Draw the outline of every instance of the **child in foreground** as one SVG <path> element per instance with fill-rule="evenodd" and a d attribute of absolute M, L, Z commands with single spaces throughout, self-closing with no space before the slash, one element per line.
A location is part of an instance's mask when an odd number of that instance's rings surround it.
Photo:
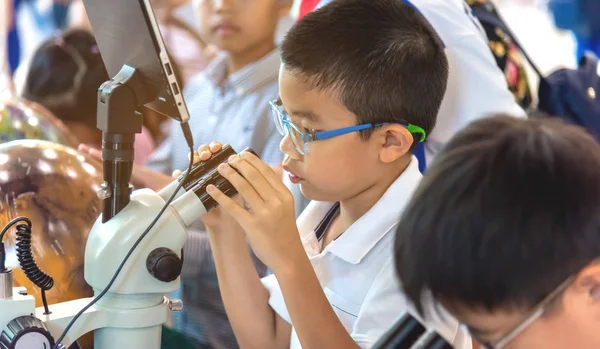
<path fill-rule="evenodd" d="M 600 349 L 600 168 L 600 147 L 593 138 L 582 129 L 547 118 L 518 120 L 507 116 L 498 116 L 485 120 L 477 121 L 456 135 L 429 169 L 398 227 L 395 250 L 397 271 L 406 294 L 420 309 L 429 305 L 423 303 L 423 296 L 431 294 L 468 328 L 473 337 L 489 349 L 528 349 L 533 348 L 556 349 Z"/>
<path fill-rule="evenodd" d="M 397 0 L 346 0 L 334 2 L 304 17 L 288 34 L 282 45 L 282 63 L 279 76 L 280 98 L 270 103 L 274 121 L 284 138 L 280 146 L 286 156 L 284 166 L 292 181 L 299 184 L 305 196 L 314 200 L 296 222 L 292 195 L 272 168 L 249 152 L 235 156 L 219 167 L 219 172 L 236 187 L 245 205 L 240 205 L 213 187 L 208 192 L 221 206 L 204 217 L 209 234 L 223 300 L 238 342 L 243 348 L 370 348 L 400 314 L 411 310 L 395 278 L 392 250 L 393 234 L 401 213 L 421 178 L 417 161 L 411 153 L 433 128 L 448 79 L 448 63 L 442 46 L 434 30 L 413 7 Z M 429 323 L 458 348 L 470 348 L 470 339 L 460 331 L 456 321 L 447 319 Z M 274 272 L 260 281 L 246 247 L 246 237 L 259 258 Z M 220 143 L 199 148 L 199 159 L 205 159 L 220 148 Z"/>

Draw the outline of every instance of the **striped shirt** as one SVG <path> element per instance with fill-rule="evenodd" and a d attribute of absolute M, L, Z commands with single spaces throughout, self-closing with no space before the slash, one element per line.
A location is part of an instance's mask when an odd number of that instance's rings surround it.
<path fill-rule="evenodd" d="M 230 144 L 237 152 L 247 147 L 252 147 L 264 161 L 272 165 L 278 164 L 283 160 L 283 155 L 279 148 L 281 137 L 271 120 L 268 101 L 278 98 L 278 73 L 280 64 L 279 51 L 275 50 L 258 61 L 227 77 L 226 72 L 226 57 L 219 57 L 209 65 L 203 73 L 191 80 L 183 92 L 191 115 L 190 124 L 196 146 L 214 141 Z M 208 347 L 217 349 L 238 347 L 221 299 L 215 268 L 207 233 L 200 226 L 198 230 L 190 231 L 184 249 L 184 268 L 182 274 L 182 296 L 185 306 L 184 311 L 175 315 L 174 322 L 176 328 L 195 341 L 196 348 Z M 147 167 L 169 175 L 173 170 L 186 168 L 188 164 L 188 148 L 178 125 L 174 122 L 171 126 L 171 134 L 149 159 Z M 262 266 L 257 268 L 263 276 L 266 269 Z"/>
<path fill-rule="evenodd" d="M 184 90 L 184 94 L 191 117 L 189 122 L 196 146 L 216 141 L 230 144 L 237 152 L 249 146 L 257 152 L 265 162 L 275 165 L 281 162 L 283 155 L 279 148 L 281 137 L 271 120 L 268 101 L 278 98 L 278 76 L 280 61 L 279 54 L 277 50 L 226 78 L 226 56 L 221 56 L 208 66 L 204 72 L 193 78 Z M 188 148 L 178 123 L 172 120 L 171 128 L 172 132 L 153 154 L 146 164 L 148 168 L 170 175 L 175 169 L 185 169 L 188 165 Z"/>

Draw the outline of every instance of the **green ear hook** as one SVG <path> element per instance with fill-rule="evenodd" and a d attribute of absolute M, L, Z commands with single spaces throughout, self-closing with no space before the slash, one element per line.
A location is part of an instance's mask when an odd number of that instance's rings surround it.
<path fill-rule="evenodd" d="M 412 124 L 408 124 L 407 127 L 406 127 L 409 132 L 413 133 L 417 133 L 421 135 L 419 142 L 424 142 L 426 138 L 426 134 L 424 130 L 420 127 Z"/>

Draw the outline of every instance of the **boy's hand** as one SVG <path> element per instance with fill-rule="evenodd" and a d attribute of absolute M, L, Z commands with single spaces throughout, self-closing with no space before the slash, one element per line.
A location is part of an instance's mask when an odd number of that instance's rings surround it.
<path fill-rule="evenodd" d="M 193 165 L 201 161 L 205 161 L 209 159 L 213 154 L 221 150 L 222 144 L 217 142 L 213 142 L 208 145 L 206 144 L 200 146 L 197 151 L 192 154 L 188 154 L 188 162 L 190 156 L 194 156 Z M 182 170 L 175 170 L 172 175 L 173 179 L 177 177 L 182 173 Z"/>
<path fill-rule="evenodd" d="M 190 156 L 194 156 L 194 160 L 193 163 L 195 164 L 200 161 L 205 161 L 209 159 L 213 154 L 221 150 L 222 144 L 218 142 L 213 142 L 208 145 L 205 144 L 200 146 L 197 151 L 192 154 L 188 154 L 188 161 Z M 283 166 L 281 163 L 273 167 L 273 169 L 278 176 L 283 178 Z M 172 174 L 172 178 L 177 178 L 184 171 L 180 170 L 175 170 Z"/>
<path fill-rule="evenodd" d="M 275 272 L 293 262 L 295 256 L 306 256 L 301 242 L 296 224 L 293 196 L 283 182 L 280 176 L 270 167 L 251 153 L 246 152 L 237 156 L 232 156 L 227 164 L 219 165 L 218 170 L 225 178 L 231 182 L 250 210 L 243 209 L 240 205 L 213 186 L 207 188 L 208 193 L 220 204 L 222 210 L 227 211 L 231 217 L 237 221 L 244 230 L 257 256 L 270 268 Z M 242 174 L 236 172 L 234 168 Z"/>
<path fill-rule="evenodd" d="M 172 178 L 159 172 L 153 171 L 141 166 L 134 164 L 133 166 L 131 182 L 135 188 L 149 188 L 155 191 L 158 191 L 167 185 L 172 182 Z M 98 149 L 90 147 L 84 144 L 80 144 L 77 149 L 81 152 L 84 153 L 97 160 L 102 162 L 102 151 Z"/>
<path fill-rule="evenodd" d="M 236 234 L 236 232 L 242 236 L 244 235 L 242 229 L 239 225 L 227 212 L 218 207 L 216 207 L 202 217 L 202 219 L 209 232 L 214 235 Z M 208 145 L 202 145 L 192 154 L 188 154 L 188 160 L 190 155 L 194 157 L 193 163 L 195 164 L 200 161 L 206 161 L 215 153 L 221 150 L 222 144 L 214 142 Z M 180 169 L 173 172 L 173 178 L 178 177 L 182 172 Z M 236 203 L 242 207 L 244 206 L 240 198 L 236 198 Z"/>

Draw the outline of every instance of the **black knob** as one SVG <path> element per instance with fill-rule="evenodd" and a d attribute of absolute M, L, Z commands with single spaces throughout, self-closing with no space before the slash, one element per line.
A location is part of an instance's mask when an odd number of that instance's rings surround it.
<path fill-rule="evenodd" d="M 39 319 L 32 316 L 22 316 L 11 321 L 4 329 L 0 335 L 0 348 L 17 349 L 50 349 L 54 344 L 54 339 L 43 322 Z"/>
<path fill-rule="evenodd" d="M 150 274 L 155 278 L 163 282 L 170 282 L 175 280 L 180 276 L 182 268 L 182 261 L 176 253 L 167 248 L 158 248 L 153 251 L 150 254 L 147 258 L 146 267 Z"/>

